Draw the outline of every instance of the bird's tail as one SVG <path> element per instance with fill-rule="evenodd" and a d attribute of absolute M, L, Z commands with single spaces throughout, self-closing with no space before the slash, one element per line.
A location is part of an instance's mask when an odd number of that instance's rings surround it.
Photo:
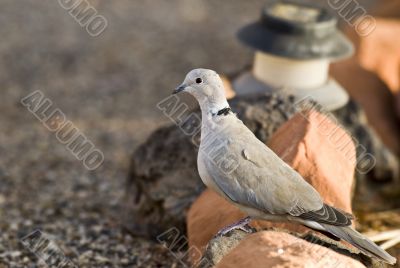
<path fill-rule="evenodd" d="M 350 227 L 351 226 L 336 226 L 325 224 L 320 223 L 320 225 L 324 227 L 326 231 L 327 231 L 344 240 L 348 242 L 360 250 L 360 251 L 369 256 L 373 256 L 379 259 L 392 265 L 396 263 L 396 259 L 369 239 Z"/>

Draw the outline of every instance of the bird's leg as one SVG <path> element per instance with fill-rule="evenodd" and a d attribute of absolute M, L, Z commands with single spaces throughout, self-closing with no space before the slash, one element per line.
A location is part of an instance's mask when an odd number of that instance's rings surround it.
<path fill-rule="evenodd" d="M 238 229 L 248 233 L 251 232 L 251 228 L 248 225 L 248 224 L 251 220 L 251 218 L 252 217 L 248 216 L 231 225 L 229 225 L 220 230 L 216 235 L 216 237 L 221 236 L 222 236 L 233 230 Z"/>

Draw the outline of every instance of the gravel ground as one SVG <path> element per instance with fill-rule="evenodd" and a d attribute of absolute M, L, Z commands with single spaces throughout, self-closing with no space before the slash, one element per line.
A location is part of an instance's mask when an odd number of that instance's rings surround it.
<path fill-rule="evenodd" d="M 1 89 L 0 128 L 0 267 L 45 267 L 44 263 L 21 243 L 21 238 L 37 230 L 47 233 L 68 259 L 81 267 L 178 267 L 183 266 L 160 244 L 133 237 L 121 228 L 119 222 L 130 153 L 154 129 L 166 121 L 156 109 L 155 104 L 183 79 L 183 75 L 192 68 L 200 66 L 213 68 L 223 73 L 234 74 L 251 62 L 251 51 L 241 46 L 233 35 L 240 26 L 258 17 L 263 0 L 237 1 L 196 1 L 192 0 L 152 1 L 89 1 L 108 22 L 107 30 L 98 37 L 91 37 L 57 1 L 0 0 L 0 28 L 0 85 Z M 20 103 L 21 98 L 35 90 L 40 90 L 104 153 L 105 161 L 97 170 L 89 171 Z"/>
<path fill-rule="evenodd" d="M 182 266 L 163 246 L 155 242 L 133 237 L 120 226 L 121 208 L 130 155 L 136 146 L 154 129 L 166 121 L 154 106 L 180 82 L 187 71 L 198 66 L 207 66 L 228 74 L 237 72 L 251 60 L 251 52 L 240 45 L 233 36 L 238 27 L 258 15 L 262 1 L 251 0 L 244 3 L 205 1 L 201 3 L 197 1 L 93 1 L 89 2 L 108 20 L 108 28 L 99 37 L 92 37 L 55 1 L 26 1 L 0 0 L 0 33 L 2 39 L 0 46 L 0 83 L 1 89 L 0 128 L 0 267 L 45 267 L 44 263 L 21 243 L 21 238 L 37 230 L 47 233 L 67 258 L 80 267 L 178 267 Z M 94 144 L 104 153 L 105 161 L 97 170 L 89 171 L 20 102 L 21 98 L 36 90 L 41 90 Z"/>

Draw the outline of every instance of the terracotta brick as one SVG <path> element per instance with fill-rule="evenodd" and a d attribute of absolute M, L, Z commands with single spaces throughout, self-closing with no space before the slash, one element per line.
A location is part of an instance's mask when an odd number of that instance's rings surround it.
<path fill-rule="evenodd" d="M 400 50 L 398 45 L 400 42 L 400 2 L 391 0 L 381 0 L 377 2 L 373 9 L 369 11 L 376 21 L 376 27 L 370 34 L 363 36 L 358 34 L 353 26 L 347 26 L 345 30 L 346 35 L 352 40 L 356 48 L 356 54 L 351 60 L 336 63 L 332 65 L 332 74 L 348 91 L 354 100 L 360 103 L 365 111 L 369 121 L 384 142 L 395 154 L 400 155 L 400 121 L 396 116 L 395 96 L 400 93 Z"/>
<path fill-rule="evenodd" d="M 377 74 L 362 67 L 356 58 L 352 58 L 348 60 L 332 64 L 331 67 L 331 74 L 348 92 L 352 99 L 359 103 L 365 112 L 369 123 L 381 138 L 384 144 L 394 153 L 400 155 L 400 121 L 396 114 L 395 109 L 394 93 L 392 93 L 381 78 Z"/>

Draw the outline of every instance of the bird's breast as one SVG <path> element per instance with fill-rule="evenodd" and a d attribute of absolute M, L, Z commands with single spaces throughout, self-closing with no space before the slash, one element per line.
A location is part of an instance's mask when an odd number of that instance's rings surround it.
<path fill-rule="evenodd" d="M 207 157 L 199 150 L 197 162 L 198 166 L 198 171 L 201 179 L 205 185 L 209 188 L 213 190 L 222 196 L 225 197 L 225 195 L 219 188 L 216 184 L 213 177 L 208 169 L 205 161 L 207 161 L 208 160 L 204 158 Z"/>

